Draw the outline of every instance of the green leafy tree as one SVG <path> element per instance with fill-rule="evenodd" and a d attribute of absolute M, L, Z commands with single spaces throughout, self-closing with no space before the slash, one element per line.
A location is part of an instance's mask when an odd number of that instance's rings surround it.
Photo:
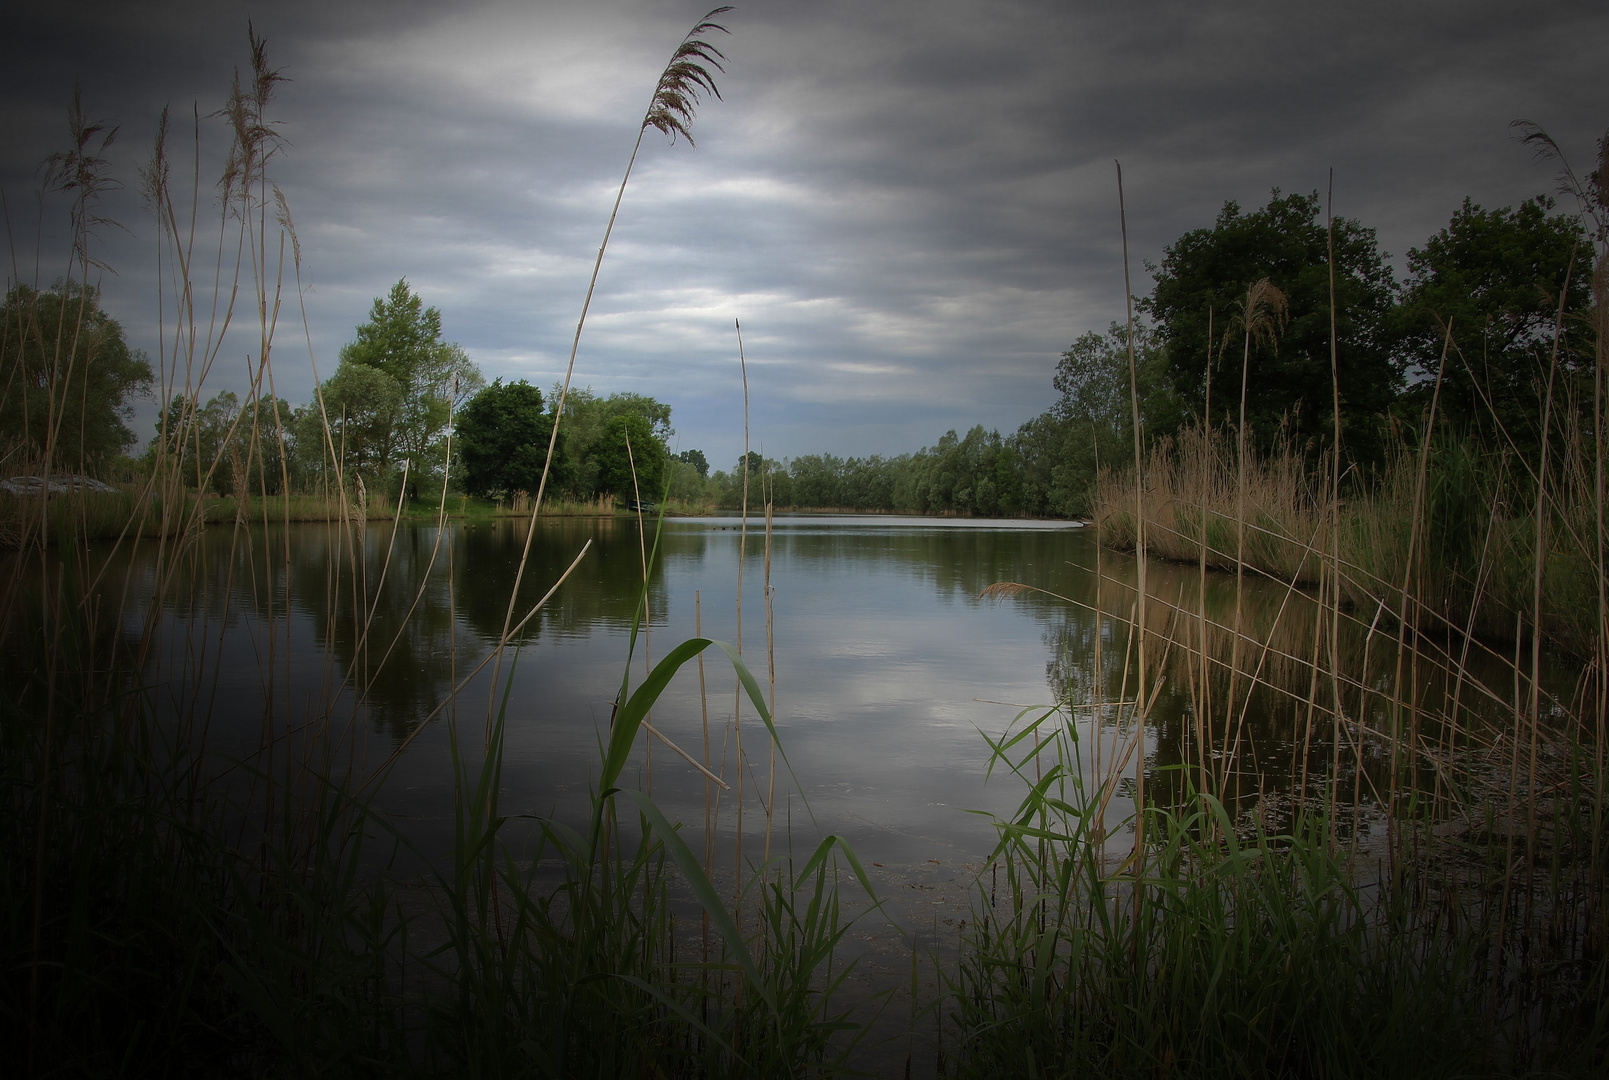
<path fill-rule="evenodd" d="M 150 446 L 153 456 L 160 446 L 165 448 L 168 463 L 176 467 L 183 482 L 198 487 L 227 487 L 231 472 L 226 445 L 240 411 L 238 396 L 231 391 L 223 391 L 202 405 L 194 395 L 176 395 L 169 403 L 157 425 L 158 438 Z"/>
<path fill-rule="evenodd" d="M 1318 194 L 1281 196 L 1276 188 L 1265 207 L 1246 214 L 1235 202 L 1226 202 L 1213 226 L 1188 232 L 1167 248 L 1161 265 L 1152 268 L 1156 283 L 1151 297 L 1141 303 L 1155 325 L 1181 411 L 1178 418 L 1205 410 L 1209 372 L 1212 382 L 1212 423 L 1222 424 L 1238 416 L 1242 377 L 1247 387 L 1246 417 L 1259 444 L 1267 448 L 1288 434 L 1299 446 L 1311 439 L 1324 443 L 1333 438 L 1333 395 L 1331 368 L 1329 239 Z M 1383 422 L 1403 382 L 1393 305 L 1398 290 L 1372 231 L 1350 219 L 1335 219 L 1336 310 L 1342 437 L 1351 458 L 1374 461 L 1383 453 Z M 1236 306 L 1251 285 L 1266 277 L 1289 299 L 1289 322 L 1276 342 L 1267 340 L 1252 350 L 1243 374 L 1243 350 L 1224 348 L 1224 335 Z"/>
<path fill-rule="evenodd" d="M 328 421 L 332 448 L 344 470 L 355 471 L 373 478 L 389 473 L 397 426 L 405 393 L 401 384 L 382 369 L 364 364 L 343 361 L 322 389 L 324 415 Z"/>
<path fill-rule="evenodd" d="M 649 432 L 663 449 L 675 433 L 670 425 L 671 408 L 651 397 L 629 392 L 619 392 L 600 398 L 590 387 L 572 388 L 565 400 L 561 429 L 565 434 L 575 466 L 571 491 L 585 498 L 598 493 L 621 494 L 604 475 L 604 458 L 624 447 L 617 437 L 612 450 L 606 449 L 605 443 L 612 424 L 620 417 L 630 415 L 640 417 L 646 424 Z M 555 384 L 549 398 L 550 402 L 558 402 L 561 386 Z M 635 450 L 638 434 L 632 436 Z"/>
<path fill-rule="evenodd" d="M 1008 447 L 997 431 L 988 431 L 977 424 L 963 438 L 951 429 L 933 446 L 913 455 L 904 468 L 907 474 L 895 500 L 901 507 L 928 513 L 954 512 L 987 516 L 1019 513 L 1021 488 L 1015 465 L 1015 451 Z"/>
<path fill-rule="evenodd" d="M 1030 516 L 1071 517 L 1091 512 L 1091 495 L 1097 461 L 1096 450 L 1131 456 L 1132 441 L 1118 440 L 1114 451 L 1104 439 L 1097 444 L 1091 427 L 1058 418 L 1054 412 L 1048 411 L 1022 425 L 1010 439 L 1018 471 L 1020 511 Z"/>
<path fill-rule="evenodd" d="M 693 464 L 687 461 L 680 454 L 668 462 L 669 476 L 667 492 L 669 498 L 686 502 L 703 503 L 709 496 L 711 489 L 707 476 L 701 474 Z"/>
<path fill-rule="evenodd" d="M 847 490 L 847 464 L 844 459 L 829 454 L 819 455 L 806 455 L 792 459 L 788 464 L 797 506 L 812 508 L 846 508 L 850 506 Z"/>
<path fill-rule="evenodd" d="M 1590 368 L 1595 349 L 1588 320 L 1592 250 L 1578 217 L 1553 213 L 1554 201 L 1540 195 L 1512 208 L 1484 209 L 1466 198 L 1448 225 L 1407 255 L 1410 274 L 1401 311 L 1407 357 L 1426 378 L 1414 386 L 1408 400 L 1414 412 L 1421 412 L 1429 403 L 1450 323 L 1453 343 L 1442 379 L 1438 413 L 1458 429 L 1495 436 L 1498 424 L 1523 452 L 1533 452 L 1539 443 L 1541 408 L 1561 291 L 1574 258 L 1559 356 L 1566 379 Z M 1563 401 L 1566 382 L 1555 385 L 1556 401 Z"/>
<path fill-rule="evenodd" d="M 395 385 L 395 391 L 380 392 L 378 380 L 355 375 L 346 389 L 357 396 L 349 403 L 363 410 L 362 428 L 364 461 L 378 473 L 387 474 L 404 458 L 413 459 L 415 470 L 440 468 L 441 446 L 453 408 L 470 397 L 485 383 L 478 370 L 461 347 L 441 340 L 441 318 L 438 309 L 426 306 L 404 279 L 397 282 L 385 298 L 375 298 L 367 322 L 356 328 L 356 338 L 341 349 L 339 366 L 332 382 L 359 367 L 381 374 Z"/>
<path fill-rule="evenodd" d="M 539 487 L 552 431 L 552 416 L 544 411 L 542 391 L 522 380 L 505 386 L 499 378 L 479 392 L 464 407 L 455 424 L 455 439 L 466 493 L 480 497 L 506 497 L 518 492 L 535 493 Z M 551 485 L 560 489 L 570 486 L 563 429 L 555 453 Z"/>
<path fill-rule="evenodd" d="M 591 450 L 591 459 L 596 469 L 598 491 L 626 499 L 638 497 L 648 500 L 660 498 L 669 452 L 648 418 L 636 412 L 624 412 L 613 417 Z"/>
<path fill-rule="evenodd" d="M 750 511 L 762 511 L 768 498 L 776 508 L 798 505 L 792 474 L 783 462 L 763 457 L 759 451 L 751 451 L 738 459 L 731 474 L 717 471 L 710 480 L 710 488 L 715 494 L 718 504 L 724 509 L 736 510 L 744 506 L 745 459 L 748 465 L 748 483 L 747 506 Z"/>
<path fill-rule="evenodd" d="M 997 512 L 1047 516 L 1078 516 L 1091 511 L 1090 495 L 1099 465 L 1125 465 L 1133 456 L 1133 419 L 1126 325 L 1113 322 L 1104 334 L 1092 330 L 1079 337 L 1059 359 L 1052 383 L 1059 396 L 1048 411 L 1023 425 L 1003 446 L 994 487 L 1003 494 Z M 1167 354 L 1160 344 L 1160 335 L 1144 322 L 1136 321 L 1134 342 L 1140 395 L 1141 426 L 1148 441 L 1178 428 L 1182 413 L 1171 380 Z"/>
<path fill-rule="evenodd" d="M 741 480 L 746 468 L 751 481 L 764 473 L 765 469 L 765 460 L 759 451 L 751 450 L 739 458 L 734 468 L 734 475 Z"/>
<path fill-rule="evenodd" d="M 59 468 L 94 470 L 104 460 L 126 452 L 136 439 L 127 422 L 133 414 L 128 399 L 146 392 L 153 374 L 144 353 L 128 348 L 121 325 L 100 309 L 97 289 L 65 281 L 42 292 L 25 285 L 12 286 L 0 308 L 0 439 L 32 460 L 47 457 Z"/>
<path fill-rule="evenodd" d="M 691 466 L 697 473 L 700 478 L 707 478 L 709 474 L 709 464 L 702 450 L 692 449 L 683 451 L 676 455 L 676 459 Z"/>
<path fill-rule="evenodd" d="M 287 468 L 293 489 L 314 490 L 324 483 L 333 484 L 334 479 L 329 467 L 334 458 L 342 449 L 342 440 L 339 428 L 340 410 L 336 411 L 333 440 L 327 438 L 323 414 L 316 399 L 293 410 L 287 423 L 288 447 Z"/>
<path fill-rule="evenodd" d="M 284 492 L 286 481 L 296 482 L 292 472 L 294 457 L 294 413 L 287 400 L 266 397 L 247 404 L 248 422 L 242 425 L 243 437 L 252 444 L 247 466 L 252 492 L 260 494 L 276 495 Z"/>
<path fill-rule="evenodd" d="M 284 400 L 261 399 L 242 405 L 234 391 L 222 391 L 202 405 L 191 395 L 175 395 L 156 426 L 157 436 L 146 452 L 150 462 L 164 449 L 167 462 L 178 469 L 180 479 L 190 486 L 239 494 L 242 489 L 254 494 L 277 494 L 283 489 L 282 446 L 279 425 L 284 425 L 287 445 L 291 439 L 292 411 Z"/>
<path fill-rule="evenodd" d="M 1057 420 L 1092 429 L 1102 439 L 1112 441 L 1103 451 L 1107 464 L 1132 459 L 1133 404 L 1131 398 L 1127 325 L 1113 321 L 1105 334 L 1087 331 L 1060 356 L 1052 382 L 1059 396 L 1050 411 Z M 1135 321 L 1134 346 L 1139 387 L 1140 421 L 1148 441 L 1177 428 L 1183 414 L 1169 380 L 1168 356 L 1162 346 L 1160 334 L 1144 322 Z"/>
<path fill-rule="evenodd" d="M 801 507 L 889 512 L 895 510 L 894 491 L 897 480 L 911 460 L 910 454 L 891 459 L 875 455 L 864 458 L 840 458 L 830 454 L 802 456 L 791 460 L 788 466 L 794 505 Z"/>

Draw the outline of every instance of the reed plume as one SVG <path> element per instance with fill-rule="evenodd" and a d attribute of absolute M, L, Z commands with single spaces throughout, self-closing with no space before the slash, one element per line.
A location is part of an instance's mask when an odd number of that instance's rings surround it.
<path fill-rule="evenodd" d="M 565 376 L 557 403 L 542 475 L 532 504 L 531 521 L 505 619 L 503 639 L 506 643 L 520 589 L 551 469 L 581 336 L 609 239 L 646 130 L 652 127 L 669 135 L 673 143 L 679 135 L 693 145 L 689 125 L 705 92 L 721 97 L 708 67 L 724 72 L 724 54 L 702 38 L 711 31 L 730 32 L 714 19 L 732 9 L 727 5 L 710 10 L 680 42 L 657 82 L 626 166 L 595 262 L 572 343 Z M 492 683 L 496 686 L 503 646 L 499 645 Z"/>
<path fill-rule="evenodd" d="M 678 136 L 686 139 L 690 146 L 695 144 L 688 126 L 691 122 L 702 95 L 708 93 L 720 99 L 720 94 L 708 67 L 724 72 L 721 62 L 726 57 L 713 44 L 699 39 L 704 33 L 717 30 L 729 34 L 729 30 L 712 19 L 731 10 L 729 5 L 711 10 L 689 33 L 676 50 L 661 76 L 641 128 L 644 133 L 650 126 L 669 136 L 673 144 Z"/>

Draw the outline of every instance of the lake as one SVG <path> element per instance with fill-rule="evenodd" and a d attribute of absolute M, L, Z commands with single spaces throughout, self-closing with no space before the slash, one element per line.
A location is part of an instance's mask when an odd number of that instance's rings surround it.
<path fill-rule="evenodd" d="M 1200 789 L 1220 793 L 1235 831 L 1279 833 L 1303 808 L 1332 812 L 1333 835 L 1366 856 L 1346 866 L 1363 895 L 1385 880 L 1380 866 L 1427 836 L 1489 886 L 1488 858 L 1548 840 L 1514 809 L 1526 792 L 1556 792 L 1573 766 L 1544 728 L 1567 725 L 1577 670 L 1541 658 L 1536 709 L 1519 648 L 1403 630 L 1386 604 L 1334 613 L 1303 587 L 1149 560 L 1143 599 L 1135 559 L 1098 548 L 1091 531 L 1064 523 L 804 516 L 668 520 L 644 534 L 630 517 L 460 521 L 437 525 L 212 527 L 175 540 L 52 550 L 8 571 L 12 618 L 0 680 L 55 687 L 44 713 L 82 712 L 87 744 L 140 708 L 161 721 L 125 731 L 205 738 L 213 792 L 236 795 L 218 839 L 250 865 L 263 827 L 294 867 L 326 794 L 364 788 L 382 816 L 355 818 L 372 837 L 358 866 L 386 871 L 394 927 L 407 924 L 406 986 L 448 976 L 425 960 L 448 940 L 440 903 L 469 885 L 441 886 L 430 872 L 449 866 L 463 776 L 476 777 L 492 714 L 501 716 L 500 839 L 516 870 L 498 888 L 532 890 L 539 907 L 560 879 L 537 819 L 584 824 L 623 675 L 636 688 L 653 663 L 698 632 L 736 644 L 773 709 L 783 755 L 773 759 L 763 726 L 717 649 L 682 667 L 650 715 L 659 738 L 639 737 L 623 781 L 647 789 L 707 864 L 722 903 L 752 929 L 756 892 L 737 898 L 735 872 L 776 854 L 800 859 L 830 832 L 850 842 L 892 920 L 860 919 L 833 955 L 856 966 L 833 996 L 839 1007 L 883 1001 L 943 1001 L 937 973 L 963 961 L 982 892 L 994 896 L 994 822 L 1063 759 L 1109 799 L 1102 812 L 1059 819 L 1104 826 L 1093 866 L 1103 897 L 1133 888 L 1115 866 L 1133 846 L 1134 802 L 1194 810 Z M 895 1004 L 871 1021 L 866 1067 L 893 1075 L 918 1045 L 916 1075 L 937 1067 L 938 1019 Z M 669 959 L 697 957 L 701 913 L 680 877 L 666 884 Z M 498 671 L 477 670 L 502 634 L 526 546 L 514 617 L 532 613 Z M 505 893 L 496 892 L 478 932 L 501 941 Z M 844 912 L 866 912 L 859 890 L 842 874 Z M 1017 869 L 1045 858 L 1033 839 L 1016 851 Z M 990 754 L 1004 735 L 1018 774 Z M 620 800 L 621 831 L 628 844 L 636 822 Z M 184 776 L 164 788 L 188 806 Z M 331 828 L 342 854 L 355 834 Z M 1063 740 L 1036 758 L 1037 737 Z M 22 627 L 41 610 L 55 625 Z M 40 602 L 83 594 L 81 606 Z"/>
<path fill-rule="evenodd" d="M 711 651 L 683 668 L 650 715 L 655 729 L 730 785 L 711 808 L 718 850 L 728 851 L 737 826 L 737 738 L 744 739 L 744 858 L 765 852 L 766 805 L 774 805 L 772 849 L 791 834 L 795 851 L 830 832 L 848 838 L 864 863 L 940 875 L 951 896 L 995 842 L 990 821 L 970 811 L 1009 812 L 1023 789 L 991 761 L 986 736 L 1000 736 L 1025 709 L 1074 702 L 1086 769 L 1108 768 L 1123 741 L 1121 709 L 1086 706 L 1134 699 L 1141 680 L 1128 628 L 1136 614 L 1133 558 L 1097 550 L 1092 531 L 1061 522 L 797 515 L 747 521 L 735 517 L 665 520 L 658 534 L 630 680 L 695 632 L 736 644 L 773 705 L 783 756 L 771 763 L 760 722 L 719 651 Z M 156 581 L 153 540 L 87 560 L 130 640 L 151 617 L 155 595 L 165 618 L 142 670 L 162 708 L 206 720 L 210 747 L 264 768 L 320 735 L 362 770 L 375 768 L 407 740 L 377 798 L 414 847 L 402 864 L 435 863 L 451 845 L 453 776 L 448 737 L 455 723 L 470 759 L 483 743 L 491 685 L 489 668 L 448 699 L 500 637 L 530 525 L 517 519 L 425 525 L 373 523 L 354 534 L 322 524 L 208 530 Z M 1476 718 L 1485 708 L 1500 720 L 1513 672 L 1480 647 L 1461 658 L 1472 679 L 1447 678 L 1448 642 L 1423 641 L 1408 655 L 1374 612 L 1352 613 L 1343 629 L 1345 727 L 1312 715 L 1313 665 L 1318 610 L 1306 592 L 1250 577 L 1210 574 L 1203 589 L 1196 569 L 1152 561 L 1146 622 L 1153 697 L 1145 745 L 1148 799 L 1177 804 L 1195 770 L 1225 769 L 1227 803 L 1282 818 L 1337 791 L 1363 829 L 1392 791 L 1435 790 L 1435 748 L 1482 750 Z M 515 616 L 526 614 L 591 541 L 575 570 L 523 630 L 502 665 L 505 731 L 501 811 L 583 821 L 627 655 L 654 526 L 616 518 L 554 518 L 537 523 Z M 641 740 L 625 780 L 647 787 L 673 821 L 705 822 L 707 780 L 664 742 Z M 1403 706 L 1404 686 L 1421 752 L 1390 755 L 1380 737 Z M 1199 681 L 1198 615 L 1207 613 L 1211 677 Z M 1463 732 L 1437 726 L 1451 694 L 1466 712 Z M 1042 589 L 999 600 L 979 598 L 997 581 Z M 1115 797 L 1107 815 L 1119 831 L 1133 800 Z M 1125 792 L 1136 774 L 1133 760 L 1119 770 Z"/>

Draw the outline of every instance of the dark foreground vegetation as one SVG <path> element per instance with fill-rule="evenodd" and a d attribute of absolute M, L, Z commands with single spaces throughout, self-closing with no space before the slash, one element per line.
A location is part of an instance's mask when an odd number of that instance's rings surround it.
<path fill-rule="evenodd" d="M 275 642 L 289 633 L 274 580 L 259 583 L 266 619 L 261 747 L 229 758 L 212 745 L 207 654 L 163 647 L 196 610 L 203 640 L 230 617 L 192 602 L 189 553 L 201 530 L 289 520 L 293 439 L 268 386 L 273 326 L 260 321 L 254 391 L 203 444 L 205 362 L 222 340 L 171 296 L 182 327 L 154 375 L 177 410 L 103 529 L 82 497 L 15 496 L 0 620 L 0 1030 L 8 1066 L 25 1075 L 801 1076 L 846 1071 L 879 1007 L 908 1017 L 907 1066 L 961 1076 L 1600 1076 L 1609 1065 L 1605 777 L 1604 253 L 1602 167 L 1577 191 L 1594 228 L 1584 241 L 1539 205 L 1454 225 L 1536 228 L 1569 236 L 1575 252 L 1546 301 L 1554 316 L 1482 355 L 1527 357 L 1542 378 L 1483 383 L 1452 318 L 1415 362 L 1428 378 L 1393 393 L 1424 402 L 1406 442 L 1367 384 L 1342 388 L 1338 357 L 1359 351 L 1359 377 L 1394 379 L 1392 353 L 1369 359 L 1359 311 L 1388 320 L 1367 232 L 1347 223 L 1313 234 L 1315 202 L 1285 199 L 1179 242 L 1159 270 L 1150 336 L 1134 328 L 1076 344 L 1058 383 L 1070 404 L 1036 428 L 1131 452 L 1089 502 L 1107 539 L 1142 556 L 1105 555 L 1088 598 L 1097 615 L 1091 666 L 1056 706 L 1027 712 L 979 752 L 1022 787 L 953 952 L 912 960 L 938 967 L 943 989 L 924 1000 L 849 995 L 840 946 L 870 887 L 852 852 L 834 838 L 795 853 L 744 776 L 780 768 L 766 693 L 734 649 L 698 638 L 674 647 L 635 685 L 626 669 L 586 820 L 512 820 L 498 804 L 508 675 L 530 602 L 516 584 L 500 644 L 439 709 L 456 776 L 452 857 L 418 882 L 385 871 L 410 838 L 372 808 L 411 734 L 381 763 L 357 754 L 358 677 L 331 657 L 321 700 L 278 695 Z M 332 595 L 371 573 L 362 539 L 370 502 L 409 501 L 408 476 L 439 467 L 434 513 L 444 519 L 455 465 L 448 434 L 470 375 L 402 284 L 375 308 L 425 325 L 425 361 L 410 374 L 353 347 L 317 413 L 318 497 L 346 532 L 329 568 Z M 708 657 L 733 670 L 751 737 L 730 798 L 752 816 L 720 863 L 743 868 L 736 883 L 713 875 L 714 837 L 666 820 L 650 796 L 619 783 L 670 676 Z M 18 385 L 46 390 L 5 412 L 16 471 L 93 473 L 127 445 L 112 413 L 91 424 L 71 334 L 62 334 Z M 657 421 L 636 409 L 595 410 L 594 455 L 560 456 L 563 424 L 589 415 L 568 377 L 547 400 L 527 387 L 499 405 L 549 414 L 542 471 L 532 478 L 470 474 L 476 491 L 529 497 L 533 518 L 568 467 L 572 495 L 619 489 L 617 443 L 631 468 Z M 222 110 L 231 142 L 223 201 L 252 251 L 295 251 L 262 203 L 274 136 L 266 112 L 278 79 L 255 38 L 250 68 Z M 99 129 L 74 106 L 74 141 L 50 174 L 73 202 L 72 287 L 10 295 L 5 334 L 31 342 L 53 294 L 90 338 L 106 329 L 88 285 Z M 1193 252 L 1248 227 L 1323 245 L 1319 265 L 1280 285 L 1273 267 L 1193 286 Z M 656 90 L 642 128 L 682 134 L 721 59 L 706 21 L 680 45 Z M 992 448 L 995 463 L 927 511 L 1076 512 L 1073 502 L 1005 505 L 1004 441 L 975 432 L 930 451 L 929 465 Z M 1300 784 L 1286 803 L 1262 799 L 1244 727 L 1277 716 Z M 875 506 L 840 486 L 800 495 L 811 469 L 754 461 L 752 504 Z M 158 552 L 143 595 L 104 588 L 105 550 L 80 541 L 107 533 Z M 1254 630 L 1241 592 L 1248 569 L 1284 581 L 1303 619 Z M 190 250 L 160 136 L 144 179 L 169 253 Z M 277 310 L 276 283 L 296 276 L 246 258 L 237 288 L 257 313 Z M 1198 566 L 1197 599 L 1148 587 L 1149 552 Z M 1148 719 L 1160 695 L 1187 698 L 1189 723 L 1148 740 Z M 415 413 L 404 429 L 364 430 L 363 395 Z M 1542 654 L 1569 650 L 1580 676 L 1562 693 L 1542 677 Z M 141 360 L 112 352 L 113 380 L 139 381 Z M 1207 591 L 1234 588 L 1231 617 L 1208 616 Z M 1495 314 L 1480 324 L 1483 345 L 1515 322 Z M 988 593 L 1004 603 L 1030 587 L 1003 582 Z M 1499 654 L 1484 644 L 1488 630 L 1520 644 Z M 1494 680 L 1470 656 L 1508 664 Z"/>

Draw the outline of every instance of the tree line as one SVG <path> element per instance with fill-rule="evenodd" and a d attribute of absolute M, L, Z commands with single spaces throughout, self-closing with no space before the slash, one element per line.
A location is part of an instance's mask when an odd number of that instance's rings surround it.
<path fill-rule="evenodd" d="M 267 494 L 318 491 L 332 483 L 337 467 L 350 484 L 361 478 L 369 496 L 435 498 L 445 481 L 451 490 L 493 500 L 536 491 L 547 457 L 558 393 L 547 396 L 525 381 L 488 383 L 460 345 L 443 341 L 440 310 L 426 305 L 403 279 L 373 303 L 367 319 L 340 352 L 337 368 L 300 407 L 270 396 L 246 403 L 229 390 L 201 402 L 182 394 L 170 400 L 145 455 L 149 464 L 162 451 L 194 488 Z M 570 390 L 548 480 L 551 494 L 586 500 L 603 494 L 631 498 L 635 478 L 641 478 L 645 498 L 655 497 L 669 458 L 670 407 L 649 397 L 625 392 L 601 397 L 587 387 Z"/>
<path fill-rule="evenodd" d="M 1542 416 L 1581 427 L 1594 359 L 1590 289 L 1562 287 L 1590 262 L 1591 240 L 1583 221 L 1541 195 L 1513 207 L 1486 209 L 1466 199 L 1444 227 L 1406 255 L 1407 278 L 1398 283 L 1372 229 L 1346 217 L 1327 224 L 1319 196 L 1276 191 L 1252 212 L 1227 201 L 1212 225 L 1188 232 L 1163 250 L 1150 295 L 1138 298 L 1133 340 L 1143 441 L 1153 443 L 1191 425 L 1245 425 L 1254 446 L 1317 456 L 1334 440 L 1336 396 L 1344 454 L 1363 476 L 1418 426 L 1433 397 L 1447 430 L 1503 441 L 1523 456 L 1542 443 Z M 438 489 L 443 479 L 471 495 L 500 499 L 537 488 L 560 396 L 521 382 L 486 381 L 461 347 L 443 340 L 440 314 L 401 280 L 375 303 L 312 400 L 298 406 L 267 396 L 247 402 L 226 391 L 203 402 L 180 394 L 166 404 L 146 458 L 163 449 L 196 487 L 266 493 L 318 489 L 336 467 L 365 478 L 370 492 L 396 492 L 406 470 L 411 494 Z M 1116 323 L 1080 336 L 1056 361 L 1052 406 L 1008 435 L 978 426 L 902 456 L 810 454 L 778 462 L 749 454 L 750 505 L 876 512 L 1068 517 L 1088 513 L 1096 471 L 1132 460 L 1134 414 L 1129 393 L 1130 328 Z M 0 313 L 5 388 L 0 400 L 0 435 L 20 458 L 50 457 L 90 471 L 133 445 L 128 398 L 150 386 L 150 363 L 125 345 L 121 326 L 100 310 L 94 289 L 60 283 L 45 291 L 13 286 Z M 555 445 L 548 491 L 577 499 L 660 497 L 730 509 L 742 503 L 744 461 L 713 473 L 700 450 L 671 453 L 671 408 L 648 396 L 571 388 Z M 1285 301 L 1277 332 L 1244 341 L 1234 328 L 1248 286 L 1266 277 Z M 1330 380 L 1332 261 L 1337 381 Z M 1551 367 L 1555 322 L 1561 327 L 1556 369 Z"/>
<path fill-rule="evenodd" d="M 1486 209 L 1466 199 L 1444 227 L 1406 255 L 1407 278 L 1398 282 L 1373 230 L 1350 218 L 1327 223 L 1318 194 L 1282 194 L 1276 189 L 1265 206 L 1249 212 L 1227 201 L 1212 226 L 1190 231 L 1163 250 L 1150 296 L 1139 297 L 1132 341 L 1143 444 L 1152 445 L 1192 424 L 1227 429 L 1244 422 L 1250 444 L 1261 452 L 1293 452 L 1315 463 L 1334 441 L 1337 397 L 1343 458 L 1363 483 L 1405 439 L 1418 436 L 1434 398 L 1440 432 L 1506 448 L 1521 460 L 1535 461 L 1547 422 L 1558 442 L 1591 430 L 1595 349 L 1590 240 L 1585 221 L 1541 195 L 1513 207 Z M 1065 517 L 1089 514 L 1097 470 L 1132 463 L 1134 411 L 1130 393 L 1130 328 L 1117 322 L 1080 336 L 1060 357 L 1051 380 L 1057 399 L 1009 436 L 977 426 L 961 436 L 951 429 L 932 446 L 897 457 L 840 458 L 829 454 L 751 463 L 777 506 L 892 512 Z M 1265 278 L 1283 295 L 1282 311 L 1271 333 L 1247 336 L 1242 323 L 1247 289 Z M 733 507 L 740 499 L 741 464 L 713 478 L 718 505 Z M 1334 267 L 1335 378 L 1331 366 L 1331 263 Z M 1600 191 L 1601 170 L 1588 181 Z"/>

